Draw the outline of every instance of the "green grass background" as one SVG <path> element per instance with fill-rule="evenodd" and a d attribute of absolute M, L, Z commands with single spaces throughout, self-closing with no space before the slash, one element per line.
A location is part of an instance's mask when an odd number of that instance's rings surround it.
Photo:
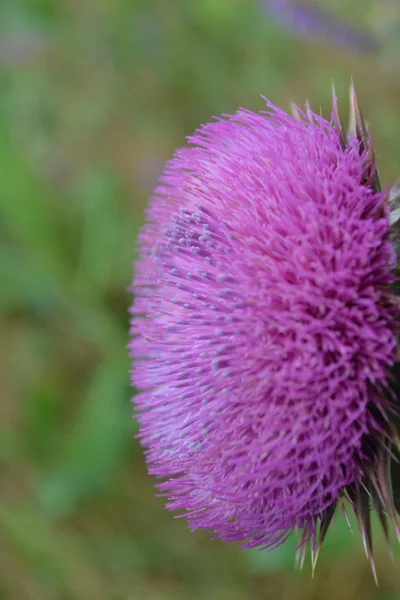
<path fill-rule="evenodd" d="M 274 552 L 240 551 L 236 546 L 208 540 L 207 533 L 189 533 L 185 523 L 165 510 L 146 472 L 132 414 L 127 345 L 129 292 L 136 235 L 142 222 L 145 204 L 164 162 L 195 128 L 213 115 L 242 107 L 263 109 L 261 93 L 282 106 L 308 99 L 328 116 L 331 84 L 334 79 L 345 116 L 349 79 L 353 75 L 365 113 L 372 125 L 384 184 L 394 181 L 400 170 L 400 84 L 399 7 L 391 1 L 337 2 L 332 8 L 339 16 L 377 32 L 385 43 L 378 56 L 367 56 L 292 36 L 267 17 L 253 0 L 0 0 L 0 309 L 1 313 L 0 408 L 0 600 L 318 600 L 394 600 L 400 598 L 400 553 L 392 564 L 378 531 L 376 549 L 380 588 L 375 589 L 357 530 L 352 537 L 340 516 L 330 533 L 313 580 L 308 564 L 302 573 L 294 571 L 294 539 Z"/>

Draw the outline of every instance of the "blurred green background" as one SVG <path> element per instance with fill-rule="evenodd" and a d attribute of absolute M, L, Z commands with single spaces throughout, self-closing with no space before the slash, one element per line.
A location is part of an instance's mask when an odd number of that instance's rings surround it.
<path fill-rule="evenodd" d="M 352 537 L 340 515 L 328 537 L 314 579 L 308 564 L 302 573 L 294 571 L 294 540 L 274 552 L 242 551 L 235 546 L 209 540 L 205 532 L 189 533 L 184 522 L 165 510 L 146 472 L 132 414 L 127 345 L 129 292 L 136 235 L 142 222 L 145 204 L 165 161 L 195 128 L 217 113 L 234 111 L 239 106 L 262 110 L 261 93 L 284 107 L 309 100 L 327 116 L 333 79 L 346 116 L 349 78 L 353 75 L 366 117 L 372 124 L 384 184 L 393 182 L 400 171 L 400 6 L 393 0 L 337 1 L 331 8 L 337 17 L 376 36 L 380 45 L 376 51 L 366 52 L 299 36 L 281 27 L 263 3 L 248 0 L 0 0 L 0 299 L 1 323 L 0 482 L 0 600 L 231 600 L 270 599 L 394 600 L 400 598 L 400 552 L 392 564 L 378 531 L 376 549 L 380 589 L 375 588 L 357 530 Z M 324 9 L 330 5 L 328 0 L 317 3 Z"/>

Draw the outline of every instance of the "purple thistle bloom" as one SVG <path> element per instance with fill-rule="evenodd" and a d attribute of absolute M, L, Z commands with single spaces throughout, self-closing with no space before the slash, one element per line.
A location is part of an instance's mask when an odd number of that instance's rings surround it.
<path fill-rule="evenodd" d="M 394 406 L 390 393 L 385 395 L 396 353 L 397 309 L 392 292 L 396 259 L 390 235 L 388 191 L 381 193 L 370 139 L 352 93 L 353 116 L 350 135 L 346 139 L 334 101 L 331 121 L 296 107 L 294 118 L 268 102 L 268 112 L 255 113 L 244 109 L 201 127 L 168 164 L 149 206 L 147 221 L 140 235 L 140 256 L 135 269 L 131 354 L 134 359 L 133 383 L 140 390 L 135 401 L 150 473 L 166 480 L 158 485 L 168 500 L 168 507 L 186 515 L 192 529 L 206 528 L 225 541 L 243 541 L 246 547 L 275 548 L 296 530 L 301 532 L 300 563 L 310 542 L 315 561 L 335 510 L 347 497 L 357 514 L 369 558 L 373 564 L 369 516 L 370 495 L 386 530 L 386 513 L 398 532 L 387 468 L 393 431 L 391 425 Z"/>

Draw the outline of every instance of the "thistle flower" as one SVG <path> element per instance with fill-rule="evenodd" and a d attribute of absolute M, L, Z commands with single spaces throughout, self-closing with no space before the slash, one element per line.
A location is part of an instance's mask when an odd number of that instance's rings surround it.
<path fill-rule="evenodd" d="M 294 117 L 267 102 L 268 111 L 256 113 L 244 109 L 201 127 L 167 165 L 148 209 L 147 222 L 140 235 L 140 256 L 135 269 L 131 351 L 134 360 L 133 383 L 140 390 L 134 399 L 150 473 L 165 480 L 158 485 L 169 507 L 186 516 L 192 529 L 207 528 L 224 541 L 242 541 L 245 547 L 275 548 L 295 531 L 300 532 L 299 561 L 301 565 L 310 546 L 314 565 L 335 511 L 350 505 L 356 513 L 368 557 L 374 570 L 369 507 L 373 504 L 388 538 L 387 517 L 399 537 L 389 466 L 397 437 L 394 421 L 398 409 L 391 372 L 396 359 L 397 301 L 394 295 L 396 256 L 391 238 L 389 190 L 381 192 L 372 143 L 352 88 L 350 133 L 345 135 L 334 96 L 331 120 L 294 106 Z"/>

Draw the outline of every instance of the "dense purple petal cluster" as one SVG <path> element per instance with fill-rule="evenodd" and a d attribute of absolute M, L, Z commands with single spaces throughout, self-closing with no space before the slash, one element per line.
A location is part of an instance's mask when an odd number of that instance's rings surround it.
<path fill-rule="evenodd" d="M 164 480 L 159 486 L 168 499 L 168 507 L 187 515 L 192 528 L 208 528 L 225 541 L 242 540 L 248 546 L 275 547 L 297 528 L 315 541 L 317 524 L 348 487 L 362 480 L 364 463 L 375 459 L 367 440 L 381 429 L 382 388 L 388 384 L 388 369 L 393 363 L 396 344 L 394 308 L 389 291 L 395 257 L 389 237 L 389 210 L 386 195 L 365 184 L 367 157 L 355 136 L 344 146 L 335 124 L 309 112 L 300 121 L 268 103 L 268 111 L 259 113 L 243 110 L 201 127 L 168 164 L 148 208 L 147 223 L 140 234 L 140 255 L 135 275 L 131 354 L 134 359 L 133 382 L 139 390 L 135 401 L 150 472 Z"/>

